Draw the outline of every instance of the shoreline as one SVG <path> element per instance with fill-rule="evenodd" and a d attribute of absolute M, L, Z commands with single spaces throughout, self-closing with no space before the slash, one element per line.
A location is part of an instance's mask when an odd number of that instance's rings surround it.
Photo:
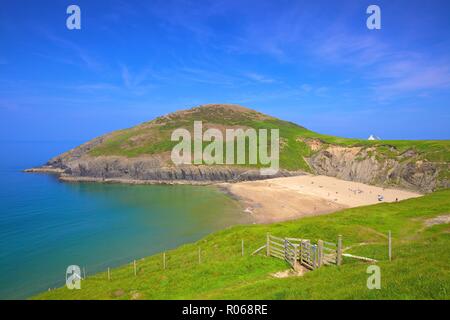
<path fill-rule="evenodd" d="M 344 209 L 386 202 L 393 202 L 421 196 L 423 195 L 413 191 L 375 186 L 357 182 L 342 180 L 337 178 L 326 176 L 307 174 L 285 177 L 277 177 L 259 180 L 235 181 L 226 182 L 209 180 L 205 181 L 185 180 L 145 180 L 122 178 L 104 178 L 72 176 L 64 173 L 63 169 L 46 166 L 23 170 L 29 173 L 48 173 L 57 175 L 60 181 L 71 183 L 102 183 L 138 185 L 177 185 L 210 186 L 214 187 L 225 194 L 241 206 L 243 214 L 248 214 L 255 223 L 262 224 L 291 220 L 306 217 L 333 213 Z M 382 200 L 377 199 L 381 194 Z"/>
<path fill-rule="evenodd" d="M 59 178 L 60 181 L 72 183 L 82 182 L 97 183 L 112 183 L 136 185 L 185 185 L 202 186 L 213 185 L 217 183 L 217 181 L 201 181 L 179 180 L 141 180 L 137 179 L 115 178 L 108 178 L 82 177 L 76 177 L 65 175 L 60 175 Z"/>
<path fill-rule="evenodd" d="M 52 174 L 57 175 L 59 180 L 64 182 L 73 183 L 83 182 L 94 183 L 116 183 L 120 184 L 141 185 L 197 185 L 201 186 L 212 185 L 223 182 L 222 180 L 216 181 L 212 181 L 176 180 L 143 180 L 139 179 L 117 178 L 102 178 L 86 176 L 74 176 L 66 174 L 64 169 L 47 166 L 40 167 L 35 167 L 27 169 L 22 170 L 22 172 L 27 173 L 37 173 Z"/>
<path fill-rule="evenodd" d="M 400 201 L 424 195 L 419 193 L 400 189 L 386 188 L 355 182 L 342 180 L 332 177 L 306 174 L 302 176 L 278 178 L 268 180 L 250 181 L 234 183 L 222 183 L 217 185 L 242 204 L 245 209 L 258 223 L 270 223 L 297 219 L 305 217 L 328 214 L 349 208 L 371 205 L 379 203 Z"/>
<path fill-rule="evenodd" d="M 40 167 L 35 167 L 22 170 L 22 172 L 27 173 L 41 173 L 56 174 L 60 175 L 64 173 L 65 172 L 64 169 L 51 167 L 49 166 L 42 166 Z"/>

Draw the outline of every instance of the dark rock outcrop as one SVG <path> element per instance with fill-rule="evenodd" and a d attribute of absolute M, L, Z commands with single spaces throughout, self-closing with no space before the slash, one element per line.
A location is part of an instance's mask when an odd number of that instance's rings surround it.
<path fill-rule="evenodd" d="M 66 154 L 55 158 L 48 162 L 45 168 L 53 168 L 61 170 L 65 176 L 69 176 L 73 178 L 91 178 L 99 180 L 107 180 L 115 179 L 170 182 L 168 181 L 201 182 L 230 182 L 254 180 L 303 174 L 300 172 L 291 172 L 284 170 L 280 170 L 277 174 L 270 176 L 265 176 L 261 175 L 259 170 L 236 166 L 222 166 L 216 165 L 212 166 L 200 165 L 167 166 L 165 162 L 158 156 L 130 158 L 114 156 L 106 156 L 96 157 L 73 155 Z"/>

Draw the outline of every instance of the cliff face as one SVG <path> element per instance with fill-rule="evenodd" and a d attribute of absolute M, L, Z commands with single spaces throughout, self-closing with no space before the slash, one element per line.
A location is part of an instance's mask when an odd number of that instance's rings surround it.
<path fill-rule="evenodd" d="M 244 107 L 232 105 L 206 105 L 188 110 L 180 111 L 149 121 L 128 129 L 119 130 L 97 138 L 52 159 L 43 167 L 30 170 L 36 172 L 51 172 L 62 175 L 67 180 L 87 180 L 91 178 L 95 181 L 110 180 L 200 183 L 224 181 L 230 182 L 248 180 L 266 179 L 268 176 L 261 176 L 258 169 L 233 165 L 229 166 L 188 165 L 179 167 L 174 166 L 170 159 L 170 154 L 175 142 L 170 142 L 173 129 L 182 128 L 192 131 L 194 121 L 202 121 L 204 128 L 216 128 L 222 131 L 228 128 L 255 129 L 277 128 L 280 133 L 280 171 L 274 177 L 297 175 L 303 172 L 332 176 L 342 179 L 384 186 L 396 186 L 418 191 L 426 192 L 449 187 L 450 141 L 369 141 L 321 135 L 298 125 L 268 116 Z"/>
<path fill-rule="evenodd" d="M 208 166 L 204 165 L 196 166 L 192 165 L 172 166 L 167 165 L 167 155 L 145 156 L 133 158 L 128 158 L 120 156 L 108 156 L 92 157 L 77 149 L 57 157 L 49 161 L 46 166 L 49 172 L 55 172 L 54 169 L 59 169 L 59 173 L 74 180 L 77 178 L 90 178 L 97 181 L 118 179 L 127 181 L 135 181 L 174 182 L 174 181 L 187 183 L 191 182 L 196 183 L 231 182 L 265 179 L 268 176 L 261 176 L 259 169 L 252 169 L 236 166 Z M 277 177 L 290 176 L 302 174 L 302 172 L 292 172 L 284 170 L 280 170 L 277 174 L 270 177 Z M 90 148 L 86 148 L 85 153 Z"/>
<path fill-rule="evenodd" d="M 445 174 L 449 171 L 449 163 L 432 162 L 420 159 L 416 153 L 411 150 L 397 154 L 395 149 L 391 150 L 392 154 L 388 156 L 378 152 L 375 148 L 331 146 L 321 146 L 312 156 L 306 159 L 314 172 L 318 174 L 336 177 L 341 179 L 360 182 L 370 184 L 386 186 L 397 186 L 403 188 L 425 192 L 430 192 L 439 188 L 446 188 L 450 187 L 448 179 L 445 178 Z M 317 146 L 317 141 L 313 143 Z"/>
<path fill-rule="evenodd" d="M 264 179 L 268 176 L 261 176 L 259 169 L 248 169 L 240 167 L 228 166 L 201 166 L 185 165 L 176 167 L 160 165 L 160 160 L 156 158 L 142 158 L 130 159 L 108 156 L 110 157 L 100 157 L 88 159 L 84 159 L 68 163 L 66 168 L 65 173 L 73 177 L 88 177 L 104 179 L 120 179 L 140 181 L 153 181 L 168 182 L 172 181 L 187 182 L 231 182 Z M 274 177 L 291 176 L 299 173 L 280 170 Z"/>
<path fill-rule="evenodd" d="M 274 121 L 280 126 L 287 125 L 274 118 L 240 106 L 232 105 L 207 105 L 199 107 L 176 112 L 139 125 L 135 127 L 110 133 L 92 140 L 52 159 L 42 168 L 28 171 L 46 171 L 60 174 L 68 180 L 91 178 L 95 181 L 109 180 L 169 182 L 191 182 L 196 183 L 229 182 L 264 179 L 269 176 L 262 176 L 259 169 L 234 165 L 229 166 L 217 165 L 210 166 L 202 165 L 194 165 L 174 166 L 170 158 L 172 145 L 168 142 L 174 129 L 181 128 L 192 129 L 193 121 L 202 121 L 205 129 L 209 127 L 218 128 L 222 131 L 226 128 L 247 128 Z M 269 177 L 278 177 L 304 174 L 301 170 L 296 168 L 292 170 L 280 170 L 277 174 Z M 305 129 L 295 125 L 299 129 Z"/>
<path fill-rule="evenodd" d="M 412 151 L 407 151 L 397 155 L 388 157 L 378 152 L 375 148 L 361 147 L 345 147 L 333 145 L 325 145 L 316 140 L 306 142 L 313 151 L 312 155 L 305 158 L 311 168 L 312 173 L 336 177 L 345 180 L 392 187 L 393 186 L 424 192 L 430 192 L 439 188 L 450 188 L 449 182 L 444 173 L 449 172 L 449 164 L 419 160 L 417 154 Z M 48 168 L 59 169 L 59 173 L 74 178 L 93 178 L 98 180 L 117 179 L 168 182 L 172 181 L 189 182 L 231 182 L 264 179 L 268 176 L 261 176 L 258 169 L 252 169 L 236 166 L 200 166 L 188 165 L 175 167 L 168 165 L 169 154 L 163 154 L 130 158 L 119 156 L 105 156 L 93 157 L 88 154 L 91 149 L 103 141 L 104 137 L 100 137 L 77 148 L 50 160 L 47 164 Z M 280 170 L 276 177 L 299 175 L 299 171 Z"/>

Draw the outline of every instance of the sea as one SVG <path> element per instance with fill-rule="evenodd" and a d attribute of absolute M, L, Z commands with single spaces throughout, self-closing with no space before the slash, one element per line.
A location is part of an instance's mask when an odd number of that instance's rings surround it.
<path fill-rule="evenodd" d="M 232 225 L 248 223 L 248 219 L 242 212 L 237 202 L 215 187 L 182 185 L 139 185 L 60 182 L 55 175 L 38 173 L 23 173 L 24 169 L 44 164 L 50 158 L 79 145 L 82 141 L 1 141 L 2 154 L 0 158 L 0 299 L 27 299 L 40 292 L 65 285 L 67 266 L 77 265 L 89 275 L 114 267 L 197 240 L 208 234 Z"/>

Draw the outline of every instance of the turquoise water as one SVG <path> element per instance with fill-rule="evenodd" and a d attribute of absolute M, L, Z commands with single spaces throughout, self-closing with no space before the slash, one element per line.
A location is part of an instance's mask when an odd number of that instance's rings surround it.
<path fill-rule="evenodd" d="M 80 183 L 61 183 L 53 175 L 21 173 L 21 169 L 41 164 L 49 158 L 78 144 L 55 142 L 23 143 L 1 142 L 2 148 L 5 152 L 0 162 L 0 299 L 25 298 L 44 290 L 63 285 L 65 280 L 65 271 L 68 265 L 78 265 L 85 268 L 88 274 L 112 267 L 186 243 L 194 241 L 211 232 L 233 224 L 246 222 L 236 203 L 218 190 L 210 187 L 186 186 L 156 186 Z"/>

